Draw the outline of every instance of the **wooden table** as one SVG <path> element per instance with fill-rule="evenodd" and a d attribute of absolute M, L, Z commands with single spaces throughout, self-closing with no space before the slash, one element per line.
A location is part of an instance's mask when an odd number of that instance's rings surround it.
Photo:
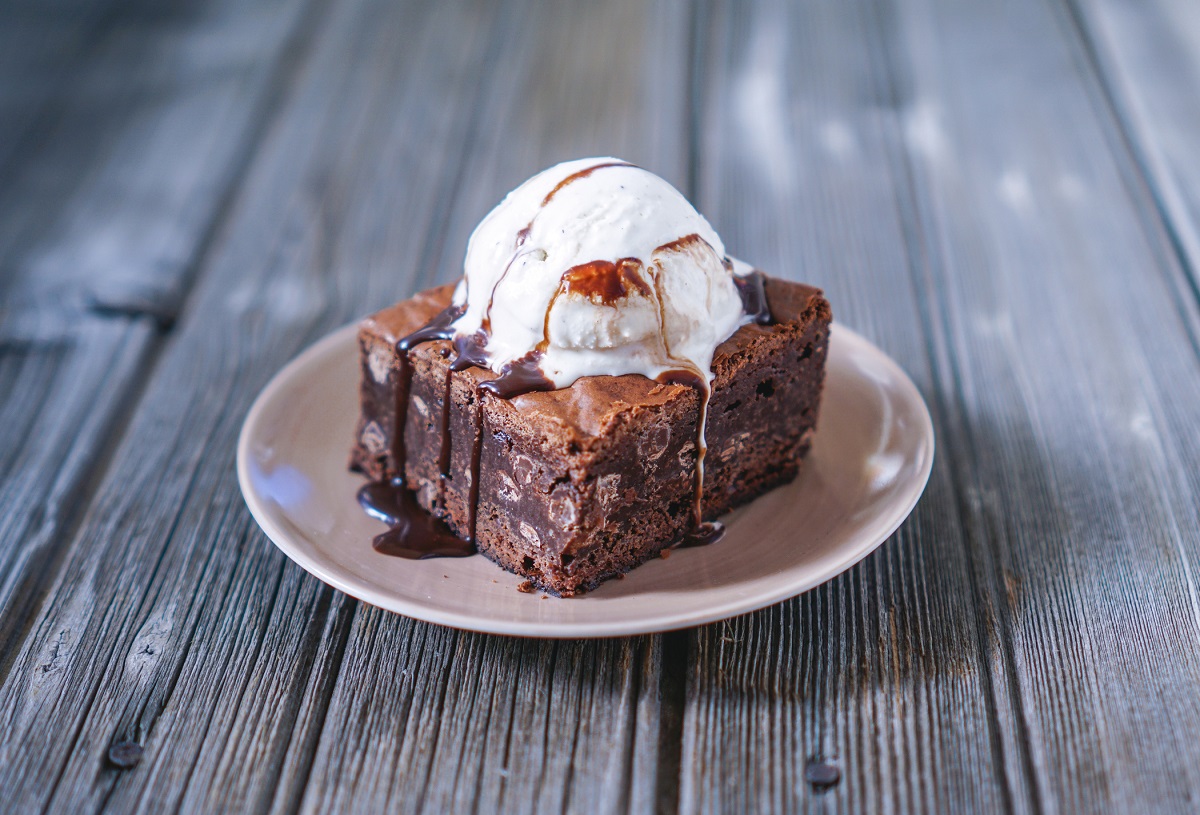
<path fill-rule="evenodd" d="M 139 0 L 9 1 L 0 20 L 0 803 L 13 811 L 516 811 L 1185 812 L 1200 807 L 1200 4 L 1187 0 L 826 0 L 815 2 L 464 0 Z M 550 642 L 472 635 L 383 613 L 330 589 L 283 558 L 248 516 L 234 477 L 234 440 L 253 396 L 286 360 L 331 329 L 459 272 L 467 234 L 504 192 L 553 161 L 596 154 L 622 155 L 676 182 L 714 222 L 730 249 L 776 274 L 823 285 L 840 321 L 866 334 L 905 366 L 931 406 L 940 447 L 931 482 L 913 517 L 876 554 L 831 583 L 765 611 L 696 630 L 624 640 Z M 839 767 L 841 782 L 822 789 L 805 778 L 811 761 Z"/>

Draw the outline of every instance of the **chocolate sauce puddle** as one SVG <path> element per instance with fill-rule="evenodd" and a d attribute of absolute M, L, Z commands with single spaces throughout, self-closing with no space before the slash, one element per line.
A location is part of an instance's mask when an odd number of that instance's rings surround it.
<path fill-rule="evenodd" d="M 368 483 L 358 491 L 358 500 L 368 514 L 388 524 L 389 529 L 373 539 L 373 548 L 383 554 L 411 559 L 467 556 L 476 553 L 484 396 L 508 399 L 530 392 L 555 390 L 555 386 L 539 366 L 549 343 L 549 314 L 558 295 L 570 287 L 608 304 L 624 296 L 628 288 L 638 288 L 644 295 L 649 290 L 636 259 L 623 259 L 615 263 L 598 261 L 568 270 L 547 309 L 543 341 L 531 353 L 507 364 L 496 378 L 479 383 L 474 394 L 474 422 L 468 486 L 468 537 L 460 537 L 440 518 L 422 508 L 405 481 L 407 458 L 405 434 L 413 373 L 409 352 L 417 345 L 436 340 L 453 341 L 453 358 L 445 376 L 441 420 L 442 439 L 439 460 L 438 502 L 445 507 L 447 482 L 452 480 L 451 406 L 453 374 L 469 367 L 488 368 L 486 349 L 489 325 L 473 335 L 456 337 L 451 325 L 464 313 L 466 307 L 450 305 L 421 328 L 396 342 L 398 368 L 391 456 L 396 478 Z M 656 381 L 696 388 L 701 403 L 695 446 L 697 450 L 690 529 L 671 549 L 709 545 L 723 538 L 725 527 L 719 522 L 703 521 L 703 493 L 707 414 L 712 391 L 706 378 L 696 370 L 680 369 L 661 374 Z M 756 270 L 744 276 L 732 275 L 746 313 L 755 324 L 766 325 L 773 322 L 765 292 L 765 276 Z M 602 164 L 569 176 L 547 195 L 543 206 L 565 185 L 605 166 L 624 166 Z M 518 250 L 530 236 L 528 226 L 517 237 Z"/>
<path fill-rule="evenodd" d="M 373 538 L 373 548 L 382 554 L 410 559 L 423 559 L 435 557 L 464 557 L 474 554 L 476 550 L 472 542 L 459 537 L 440 519 L 424 510 L 416 500 L 415 493 L 405 487 L 402 481 L 397 480 L 372 482 L 365 485 L 358 491 L 358 500 L 368 514 L 389 525 L 389 529 Z"/>

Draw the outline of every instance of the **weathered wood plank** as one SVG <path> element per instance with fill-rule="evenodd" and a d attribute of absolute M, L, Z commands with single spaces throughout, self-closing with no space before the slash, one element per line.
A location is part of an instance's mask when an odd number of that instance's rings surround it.
<path fill-rule="evenodd" d="M 1200 298 L 1200 163 L 1197 159 L 1200 135 L 1200 7 L 1185 0 L 1160 0 L 1135 4 L 1119 0 L 1066 0 L 1104 82 L 1107 100 L 1118 115 L 1132 151 L 1139 164 L 1191 280 L 1180 280 L 1179 299 Z M 1200 347 L 1199 333 L 1193 325 L 1193 340 Z"/>
<path fill-rule="evenodd" d="M 116 313 L 94 313 L 104 291 L 131 293 L 130 281 L 182 295 L 194 256 L 217 217 L 239 161 L 266 115 L 273 75 L 300 10 L 277 2 L 160 11 L 134 5 L 109 14 L 95 2 L 9 10 L 0 43 L 14 46 L 0 57 L 0 87 L 8 89 L 0 99 L 0 135 L 15 152 L 0 185 L 0 366 L 14 372 L 9 387 L 0 390 L 0 473 L 0 613 L 0 677 L 6 671 L 57 564 L 62 545 L 86 507 L 95 481 L 161 340 L 155 321 L 173 316 L 156 305 L 129 299 L 108 302 Z M 262 35 L 253 53 L 244 43 L 212 44 L 239 26 Z M 180 126 L 186 116 L 197 117 L 190 127 Z M 47 96 L 35 106 L 31 91 Z M 38 131 L 25 139 L 22 128 Z"/>
<path fill-rule="evenodd" d="M 512 640 L 463 634 L 433 626 L 386 626 L 386 613 L 367 609 L 356 621 L 331 708 L 338 716 L 328 721 L 303 811 L 530 812 L 653 810 L 653 787 L 634 788 L 631 773 L 653 782 L 652 768 L 657 750 L 657 706 L 658 638 L 588 642 Z"/>
<path fill-rule="evenodd" d="M 0 691 L 0 781 L 15 799 L 64 810 L 192 807 L 196 809 L 359 807 L 381 802 L 416 809 L 423 790 L 431 808 L 653 808 L 658 741 L 659 639 L 550 645 L 456 633 L 354 605 L 287 563 L 252 525 L 232 475 L 233 440 L 252 397 L 279 365 L 322 332 L 457 269 L 463 245 L 448 246 L 462 197 L 489 207 L 502 188 L 492 182 L 513 170 L 506 146 L 537 144 L 519 178 L 555 158 L 547 144 L 573 126 L 588 150 L 620 149 L 643 161 L 672 139 L 660 117 L 683 111 L 677 98 L 660 108 L 640 109 L 642 87 L 680 89 L 683 69 L 629 59 L 621 83 L 599 82 L 594 102 L 574 97 L 568 77 L 590 77 L 605 52 L 597 40 L 629 42 L 628 23 L 646 39 L 645 55 L 682 7 L 647 11 L 632 3 L 582 13 L 586 28 L 564 12 L 469 2 L 434 4 L 367 2 L 334 5 L 247 177 L 223 230 L 89 513 L 67 549 L 59 577 Z M 123 774 L 103 762 L 109 743 L 133 738 L 147 747 L 141 765 Z M 475 153 L 496 128 L 509 128 L 509 142 Z M 602 99 L 606 122 L 580 115 Z M 450 774 L 455 757 L 477 761 Z M 37 737 L 46 731 L 64 734 L 49 744 Z"/>
<path fill-rule="evenodd" d="M 1009 697 L 1007 668 L 995 627 L 995 605 L 963 524 L 964 502 L 946 454 L 939 452 L 927 492 L 911 519 L 876 554 L 845 575 L 792 602 L 694 632 L 690 651 L 680 797 L 681 811 L 1028 811 L 1019 735 Z M 732 3 L 717 6 L 698 47 L 708 55 L 698 120 L 698 200 L 732 252 L 780 276 L 815 282 L 827 290 L 837 320 L 869 335 L 901 363 L 931 402 L 940 439 L 946 438 L 938 403 L 938 373 L 910 265 L 921 262 L 908 243 L 908 183 L 897 171 L 896 102 L 878 55 L 878 35 L 868 3 L 757 3 L 750 8 Z M 842 783 L 822 793 L 804 779 L 811 760 L 832 761 L 843 773 Z"/>
<path fill-rule="evenodd" d="M 909 135 L 925 247 L 930 247 L 929 281 L 941 307 L 938 322 L 954 353 L 946 382 L 962 405 L 950 435 L 959 471 L 976 504 L 973 516 L 1003 578 L 1002 623 L 1010 639 L 1036 787 L 1044 810 L 1117 811 L 1146 808 L 1148 789 L 1160 811 L 1187 811 L 1198 793 L 1196 730 L 1200 709 L 1194 691 L 1200 661 L 1196 578 L 1200 548 L 1200 484 L 1190 463 L 1199 460 L 1200 361 L 1194 351 L 1196 302 L 1178 297 L 1179 267 L 1171 247 L 1070 18 L 1055 2 L 1002 11 L 982 3 L 953 7 L 938 1 L 907 15 L 902 28 L 914 98 L 936 102 L 931 133 L 943 136 L 942 146 Z M 994 42 L 1024 37 L 1021 60 L 1013 60 Z M 970 162 L 956 157 L 956 145 L 972 145 Z M 985 45 L 968 43 L 973 32 L 985 32 Z"/>
<path fill-rule="evenodd" d="M 165 323 L 177 314 L 197 256 L 270 113 L 280 73 L 275 69 L 305 7 L 291 0 L 263 0 L 254 3 L 193 1 L 181 4 L 125 3 L 105 21 L 63 89 L 49 103 L 53 112 L 38 119 L 33 136 L 17 140 L 0 192 L 0 335 L 52 339 L 70 332 L 74 321 L 90 311 L 147 314 Z M 22 83 L 20 75 L 4 81 Z"/>
<path fill-rule="evenodd" d="M 92 47 L 107 29 L 107 23 L 112 17 L 113 0 L 74 0 L 62 3 L 43 3 L 33 2 L 6 2 L 0 9 L 5 24 L 0 27 L 0 180 L 6 179 L 11 169 L 10 163 L 56 114 L 58 103 L 65 91 L 85 71 Z"/>
<path fill-rule="evenodd" d="M 992 673 L 994 720 L 1001 724 L 996 757 L 1014 792 L 996 805 L 1041 811 L 1188 811 L 1197 796 L 1196 683 L 1200 662 L 1196 585 L 1200 494 L 1195 479 L 1200 366 L 1192 349 L 1196 303 L 1178 296 L 1176 259 L 1067 14 L 1049 3 L 992 4 L 932 1 L 870 7 L 873 54 L 859 54 L 849 71 L 865 71 L 873 59 L 885 86 L 848 83 L 844 95 L 904 150 L 904 160 L 885 168 L 898 200 L 919 312 L 910 315 L 913 334 L 923 322 L 934 368 L 926 389 L 938 405 L 941 457 L 957 487 L 978 608 Z M 931 746 L 972 726 L 962 708 L 979 704 L 973 694 L 949 693 L 937 672 L 883 683 L 887 705 L 920 693 L 881 722 L 870 670 L 862 689 L 843 686 L 845 650 L 894 665 L 946 659 L 945 621 L 924 603 L 960 603 L 972 596 L 947 585 L 946 544 L 958 525 L 925 507 L 917 513 L 917 523 L 868 563 L 884 580 L 860 576 L 866 588 L 837 603 L 856 575 L 803 598 L 804 622 L 817 640 L 790 646 L 801 675 L 835 673 L 832 711 L 801 680 L 759 689 L 784 668 L 755 656 L 780 628 L 760 614 L 733 629 L 745 645 L 718 643 L 719 627 L 702 632 L 687 735 L 700 746 L 737 744 L 736 756 L 763 756 L 772 744 L 800 743 L 762 771 L 787 804 L 806 804 L 775 778 L 796 779 L 804 752 L 826 749 L 812 731 L 828 734 L 850 773 L 833 794 L 843 809 L 954 809 L 942 797 L 976 783 L 986 763 L 947 764 L 954 756 Z M 891 273 L 838 258 L 855 247 L 805 225 L 799 235 L 829 250 L 825 256 L 835 306 L 877 297 Z M 810 164 L 796 162 L 791 176 L 804 204 L 786 211 L 803 224 L 821 224 L 824 210 L 845 206 L 846 183 L 814 188 Z M 827 129 L 802 106 L 780 132 L 827 143 L 852 168 L 862 162 L 862 131 Z M 867 637 L 858 612 L 894 586 L 910 622 L 897 618 L 897 639 Z M 704 770 L 685 780 L 685 802 L 698 810 L 709 794 L 744 803 L 725 772 Z M 916 558 L 911 576 L 889 576 L 900 556 Z M 836 669 L 817 655 L 835 653 Z M 909 361 L 889 337 L 883 344 Z"/>
<path fill-rule="evenodd" d="M 155 330 L 149 319 L 90 320 L 80 325 L 76 336 L 56 343 L 0 344 L 0 425 L 0 514 L 0 656 L 0 676 L 4 675 L 51 573 L 63 539 L 90 496 L 88 481 L 107 447 L 136 390 L 131 386 L 138 380 L 154 342 Z"/>

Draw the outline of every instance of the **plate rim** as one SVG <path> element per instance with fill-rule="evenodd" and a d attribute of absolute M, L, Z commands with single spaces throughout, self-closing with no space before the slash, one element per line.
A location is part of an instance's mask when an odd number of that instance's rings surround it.
<path fill-rule="evenodd" d="M 312 557 L 290 542 L 288 533 L 277 524 L 252 486 L 249 461 L 253 429 L 257 426 L 275 391 L 313 360 L 348 340 L 346 335 L 357 335 L 359 321 L 335 329 L 309 346 L 278 370 L 256 396 L 242 424 L 237 441 L 236 468 L 240 491 L 252 517 L 269 539 L 286 557 L 322 582 L 362 602 L 413 619 L 467 631 L 508 636 L 550 639 L 589 639 L 663 633 L 726 620 L 766 608 L 816 588 L 852 568 L 885 543 L 913 511 L 927 487 L 936 453 L 936 437 L 927 403 L 904 369 L 889 355 L 860 334 L 840 323 L 831 324 L 831 344 L 838 337 L 876 352 L 919 411 L 921 436 L 929 450 L 918 477 L 911 479 L 906 500 L 882 516 L 877 530 L 863 536 L 868 542 L 806 580 L 785 584 L 771 591 L 729 600 L 699 613 L 692 611 L 614 622 L 556 622 L 515 620 L 445 611 L 358 584 L 351 584 L 339 571 Z"/>

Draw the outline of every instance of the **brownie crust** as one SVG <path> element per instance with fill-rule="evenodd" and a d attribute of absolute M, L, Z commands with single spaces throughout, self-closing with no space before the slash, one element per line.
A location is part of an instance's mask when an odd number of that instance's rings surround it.
<path fill-rule="evenodd" d="M 691 527 L 701 396 L 693 387 L 655 382 L 639 375 L 584 377 L 565 389 L 528 393 L 508 400 L 478 392 L 478 385 L 496 375 L 479 367 L 451 373 L 451 343 L 439 340 L 420 344 L 408 352 L 413 371 L 404 433 L 407 451 L 404 477 L 422 507 L 443 519 L 461 537 L 469 536 L 470 484 L 477 415 L 476 400 L 482 399 L 479 489 L 475 541 L 481 553 L 545 591 L 567 597 L 630 570 L 680 541 Z M 702 513 L 708 521 L 796 477 L 815 426 L 824 376 L 831 311 L 819 289 L 767 277 L 766 290 L 773 324 L 744 326 L 717 348 L 713 361 L 714 381 L 707 422 Z M 453 286 L 430 289 L 364 320 L 359 333 L 362 370 L 362 406 L 350 465 L 374 481 L 397 476 L 391 452 L 396 421 L 397 341 L 422 326 L 449 304 Z M 448 392 L 449 476 L 442 478 L 443 416 Z"/>

